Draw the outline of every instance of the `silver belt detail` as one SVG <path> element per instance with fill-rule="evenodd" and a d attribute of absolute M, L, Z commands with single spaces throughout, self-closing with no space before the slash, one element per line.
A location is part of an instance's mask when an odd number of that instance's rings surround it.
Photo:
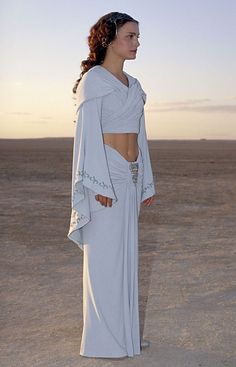
<path fill-rule="evenodd" d="M 129 168 L 131 172 L 132 178 L 133 183 L 135 184 L 137 183 L 138 175 L 138 162 L 130 162 Z"/>

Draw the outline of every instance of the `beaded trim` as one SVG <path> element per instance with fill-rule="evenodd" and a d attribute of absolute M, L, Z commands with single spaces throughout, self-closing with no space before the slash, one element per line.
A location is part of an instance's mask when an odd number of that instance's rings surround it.
<path fill-rule="evenodd" d="M 98 181 L 95 176 L 91 176 L 86 170 L 81 170 L 78 172 L 78 176 L 81 177 L 88 179 L 94 184 L 96 184 L 103 188 L 104 189 L 110 189 L 108 188 L 112 189 L 112 186 L 110 185 L 108 185 L 102 181 Z"/>
<path fill-rule="evenodd" d="M 129 166 L 130 172 L 131 170 L 132 180 L 135 185 L 137 183 L 138 175 L 138 162 L 131 162 Z"/>
<path fill-rule="evenodd" d="M 142 194 L 146 193 L 147 191 L 148 190 L 154 187 L 154 183 L 153 182 L 149 183 L 142 191 Z"/>
<path fill-rule="evenodd" d="M 70 228 L 74 228 L 79 222 L 84 220 L 85 218 L 86 220 L 86 216 L 82 214 L 79 214 L 76 210 L 72 209 L 71 217 Z"/>

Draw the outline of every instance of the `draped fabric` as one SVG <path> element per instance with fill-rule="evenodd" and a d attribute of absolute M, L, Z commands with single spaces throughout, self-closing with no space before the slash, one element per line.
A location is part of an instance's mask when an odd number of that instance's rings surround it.
<path fill-rule="evenodd" d="M 105 80 L 112 80 L 114 88 L 112 92 L 103 96 L 102 107 L 102 115 L 101 122 L 103 133 L 139 133 L 140 125 L 140 117 L 142 113 L 144 104 L 146 100 L 146 95 L 137 80 L 126 73 L 129 83 L 129 88 L 121 82 L 112 74 L 107 70 L 101 66 L 97 66 L 98 70 L 97 70 Z"/>
<path fill-rule="evenodd" d="M 129 80 L 129 88 L 125 87 L 124 84 L 113 75 L 98 65 L 89 70 L 83 77 L 77 89 L 77 96 L 76 121 L 73 152 L 71 209 L 71 218 L 68 238 L 74 242 L 83 250 L 84 244 L 83 233 L 83 229 L 91 220 L 91 213 L 104 210 L 105 207 L 95 200 L 95 195 L 98 194 L 109 197 L 113 199 L 113 205 L 117 205 L 117 198 L 110 175 L 107 158 L 102 136 L 103 128 L 111 128 L 111 122 L 117 127 L 114 131 L 119 132 L 119 125 L 124 130 L 126 121 L 128 126 L 138 126 L 138 143 L 142 158 L 143 164 L 143 175 L 141 187 L 141 194 L 140 201 L 143 201 L 155 193 L 152 171 L 148 147 L 145 124 L 144 107 L 146 99 L 146 95 L 137 79 L 126 73 Z M 107 97 L 118 91 L 125 94 L 125 102 L 122 107 L 117 110 L 115 101 L 110 107 L 114 109 L 114 115 L 104 114 L 103 103 Z M 141 108 L 139 102 L 142 101 Z"/>
<path fill-rule="evenodd" d="M 76 121 L 73 151 L 72 182 L 72 207 L 70 227 L 68 237 L 79 246 L 83 253 L 83 327 L 80 351 L 81 356 L 112 358 L 127 356 L 133 357 L 140 354 L 140 336 L 138 290 L 138 219 L 141 202 L 155 193 L 145 125 L 144 106 L 147 97 L 138 80 L 126 73 L 129 83 L 128 88 L 112 74 L 98 65 L 88 71 L 83 77 L 79 85 L 77 93 Z M 117 150 L 103 142 L 103 132 L 121 133 L 126 132 L 136 132 L 138 136 L 138 159 L 132 162 L 127 161 Z M 113 199 L 111 207 L 102 206 L 95 198 L 96 193 Z"/>
<path fill-rule="evenodd" d="M 83 228 L 84 246 L 83 279 L 83 311 L 84 321 L 80 352 L 82 356 L 105 357 L 113 357 L 132 356 L 140 354 L 140 339 L 138 293 L 138 217 L 140 209 L 141 192 L 143 173 L 143 165 L 140 150 L 137 161 L 131 163 L 127 161 L 114 149 L 105 144 L 105 150 L 111 179 L 118 199 L 115 206 L 107 207 L 102 212 L 96 211 L 91 213 L 91 221 Z"/>

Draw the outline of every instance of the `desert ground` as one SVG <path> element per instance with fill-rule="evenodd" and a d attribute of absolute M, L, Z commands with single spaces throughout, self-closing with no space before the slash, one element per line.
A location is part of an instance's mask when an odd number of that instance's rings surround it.
<path fill-rule="evenodd" d="M 79 355 L 82 326 L 82 266 L 83 252 L 67 238 L 70 215 L 71 173 L 73 138 L 17 140 L 0 139 L 0 172 L 1 196 L 0 200 L 1 274 L 1 367 L 109 367 L 113 366 L 184 367 L 236 367 L 236 160 L 236 141 L 221 141 L 207 140 L 185 141 L 163 140 L 149 141 L 150 151 L 157 192 L 156 203 L 150 207 L 142 206 L 139 221 L 139 270 L 140 318 L 143 337 L 151 342 L 150 347 L 143 350 L 140 356 L 118 360 L 87 358 Z"/>

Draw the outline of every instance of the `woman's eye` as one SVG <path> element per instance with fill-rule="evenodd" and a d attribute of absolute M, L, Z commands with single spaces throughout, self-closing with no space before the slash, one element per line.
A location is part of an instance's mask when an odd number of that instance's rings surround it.
<path fill-rule="evenodd" d="M 135 35 L 128 35 L 128 38 L 132 39 L 134 36 Z M 138 40 L 140 37 L 139 35 L 135 37 L 137 37 Z"/>

